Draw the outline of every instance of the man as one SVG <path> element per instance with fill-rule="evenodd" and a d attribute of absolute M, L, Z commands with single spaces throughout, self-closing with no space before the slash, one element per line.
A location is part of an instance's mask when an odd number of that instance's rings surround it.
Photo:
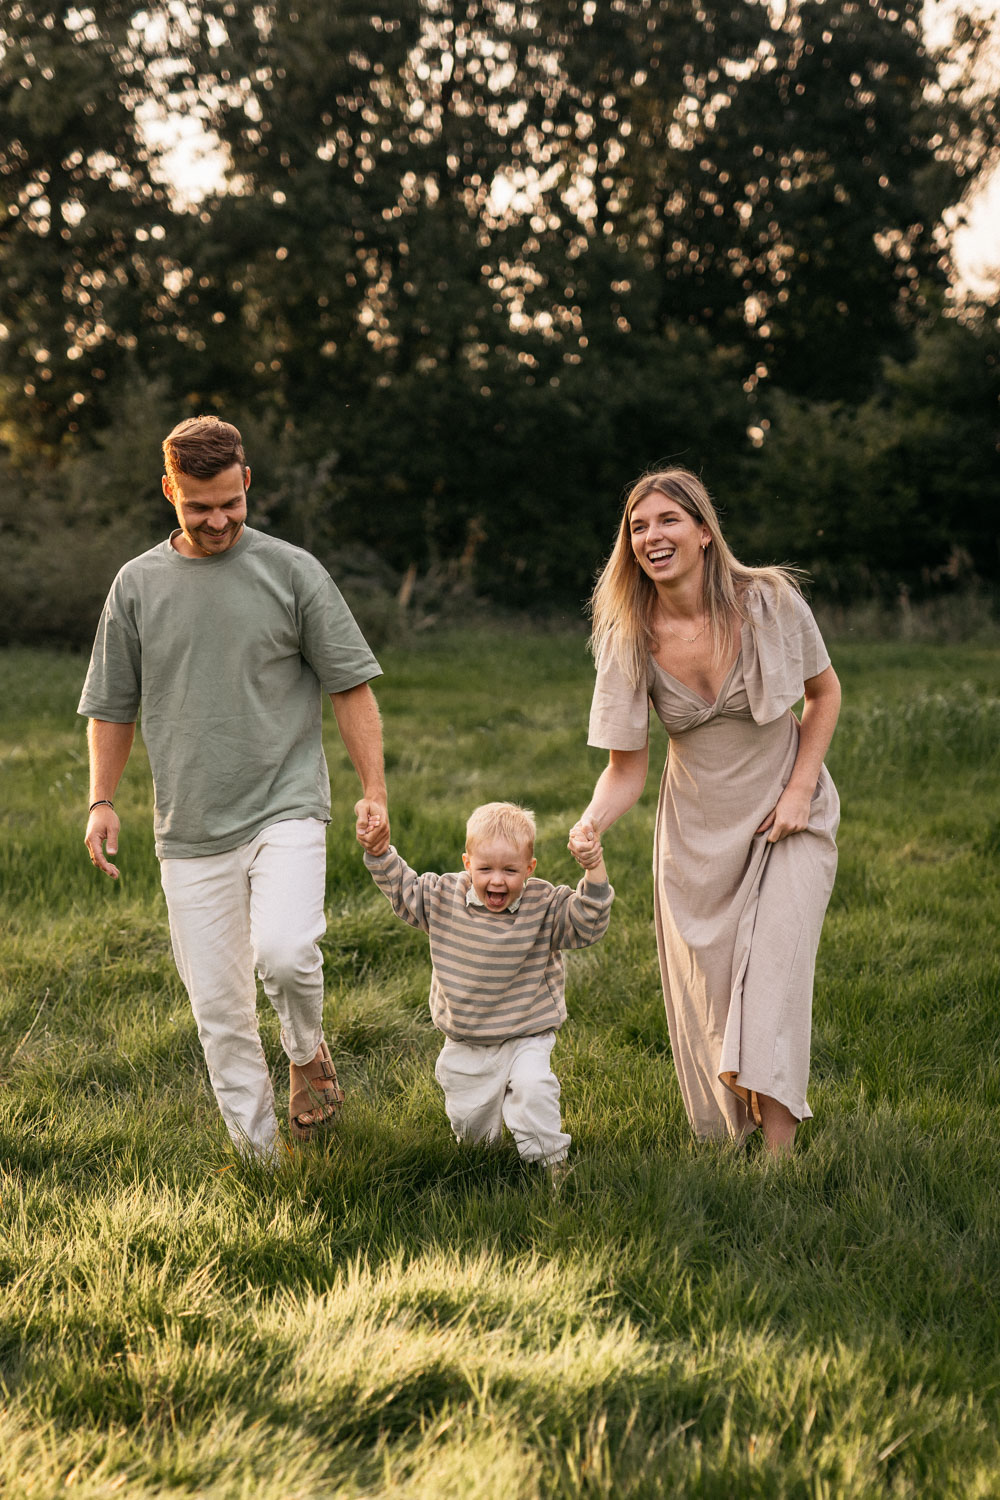
<path fill-rule="evenodd" d="M 344 1098 L 322 1033 L 323 977 L 319 939 L 324 931 L 325 827 L 330 815 L 329 777 L 321 743 L 322 691 L 331 696 L 338 727 L 363 789 L 355 810 L 359 829 L 387 822 L 381 724 L 370 682 L 381 671 L 331 577 L 310 554 L 246 526 L 249 473 L 238 429 L 212 416 L 184 420 L 165 438 L 163 492 L 176 511 L 177 526 L 168 539 L 125 565 L 114 581 L 101 620 L 78 712 L 88 717 L 91 772 L 87 845 L 93 865 L 116 880 L 119 821 L 112 802 L 131 750 L 139 709 L 155 787 L 154 829 L 175 960 L 192 1005 L 213 1088 L 236 1148 L 271 1160 L 279 1143 L 273 1092 L 257 1026 L 255 969 L 281 1022 L 281 1041 L 290 1063 L 290 1129 L 296 1139 L 307 1140 L 333 1123 Z"/>

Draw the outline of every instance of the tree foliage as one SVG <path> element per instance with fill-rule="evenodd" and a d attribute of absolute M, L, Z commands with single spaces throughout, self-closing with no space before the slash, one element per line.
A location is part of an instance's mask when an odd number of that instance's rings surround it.
<path fill-rule="evenodd" d="M 19 0 L 5 7 L 0 25 L 0 266 L 4 329 L 0 344 L 0 431 L 13 446 L 55 443 L 66 433 L 98 430 L 108 419 L 107 391 L 126 379 L 140 345 L 143 364 L 155 358 L 156 329 L 162 318 L 162 245 L 171 213 L 166 188 L 153 177 L 151 154 L 139 127 L 137 108 L 151 91 L 134 5 L 98 0 L 89 9 Z"/>
<path fill-rule="evenodd" d="M 379 5 L 313 0 L 156 0 L 142 9 L 103 0 L 86 9 L 13 0 L 0 19 L 0 423 L 12 456 L 96 450 L 120 429 L 121 391 L 155 390 L 176 415 L 211 408 L 240 422 L 267 463 L 268 523 L 320 549 L 364 542 L 398 570 L 452 569 L 471 585 L 517 603 L 580 599 L 610 538 L 616 501 L 627 479 L 649 463 L 674 458 L 700 469 L 729 507 L 735 538 L 751 557 L 797 557 L 840 592 L 896 576 L 929 583 L 954 554 L 988 577 L 999 571 L 990 494 L 996 478 L 995 329 L 989 310 L 957 322 L 946 219 L 996 147 L 995 99 L 975 82 L 986 27 L 968 19 L 946 49 L 929 49 L 916 0 L 798 0 L 782 8 L 752 0 L 386 0 Z M 231 162 L 225 183 L 193 206 L 168 182 L 143 123 L 163 110 L 202 119 Z M 106 506 L 125 503 L 111 483 Z"/>
<path fill-rule="evenodd" d="M 970 329 L 950 320 L 919 336 L 915 356 L 907 362 L 887 360 L 879 390 L 859 405 L 811 402 L 785 395 L 774 401 L 772 427 L 754 471 L 744 524 L 747 546 L 755 553 L 795 559 L 809 569 L 823 593 L 849 599 L 874 593 L 891 596 L 902 586 L 926 592 L 968 583 L 976 573 L 995 579 L 1000 571 L 997 482 L 1000 441 L 1000 336 L 995 325 Z"/>

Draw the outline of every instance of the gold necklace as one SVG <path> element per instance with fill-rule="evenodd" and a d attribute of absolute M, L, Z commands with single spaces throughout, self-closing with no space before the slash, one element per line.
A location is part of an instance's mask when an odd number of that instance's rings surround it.
<path fill-rule="evenodd" d="M 667 630 L 671 634 L 676 638 L 686 643 L 692 643 L 700 637 L 704 632 L 708 624 L 706 619 L 701 628 L 691 637 L 681 635 L 672 628 L 666 618 L 661 615 L 662 622 Z"/>

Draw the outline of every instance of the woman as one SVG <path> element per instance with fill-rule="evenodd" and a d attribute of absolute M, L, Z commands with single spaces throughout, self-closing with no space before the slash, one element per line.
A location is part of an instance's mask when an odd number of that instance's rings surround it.
<path fill-rule="evenodd" d="M 835 872 L 839 800 L 823 760 L 839 714 L 840 687 L 811 613 L 788 569 L 743 567 L 726 545 L 711 498 L 695 474 L 675 467 L 645 475 L 628 494 L 615 546 L 594 590 L 592 644 L 598 666 L 588 742 L 611 751 L 589 806 L 570 835 L 574 853 L 600 846 L 600 834 L 638 800 L 647 777 L 649 702 L 671 738 L 658 807 L 654 851 L 656 932 L 670 1039 L 685 1106 L 697 1136 L 744 1138 L 759 1125 L 772 1154 L 790 1152 L 798 1122 L 812 1116 L 806 1100 L 815 954 Z M 801 724 L 791 708 L 804 695 Z"/>

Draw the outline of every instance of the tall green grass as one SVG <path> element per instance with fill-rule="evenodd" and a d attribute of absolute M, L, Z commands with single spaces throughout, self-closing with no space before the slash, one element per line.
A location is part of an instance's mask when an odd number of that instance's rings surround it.
<path fill-rule="evenodd" d="M 328 839 L 327 1032 L 350 1097 L 335 1141 L 297 1156 L 272 1177 L 232 1161 L 205 1076 L 193 1022 L 171 962 L 150 831 L 151 796 L 140 746 L 122 785 L 121 886 L 97 878 L 81 846 L 87 789 L 83 727 L 72 715 L 83 666 L 73 657 L 19 652 L 0 657 L 3 929 L 0 952 L 0 1492 L 18 1496 L 561 1496 L 994 1496 L 1000 1494 L 1000 1273 L 997 899 L 1000 822 L 998 652 L 986 647 L 850 646 L 834 653 L 845 684 L 845 712 L 829 760 L 843 799 L 840 872 L 819 957 L 810 1099 L 815 1115 L 790 1163 L 691 1143 L 670 1060 L 653 947 L 650 860 L 656 772 L 641 803 L 605 840 L 617 901 L 607 939 L 568 960 L 570 1017 L 556 1052 L 575 1170 L 559 1196 L 521 1165 L 513 1148 L 461 1149 L 451 1140 L 432 1070 L 439 1039 L 428 1019 L 426 941 L 396 921 L 364 871 L 351 829 L 352 776 L 331 724 L 328 746 L 338 806 Z M 603 760 L 583 745 L 591 675 L 581 638 L 475 631 L 386 651 L 381 685 L 395 842 L 421 868 L 455 868 L 468 809 L 492 796 L 522 799 L 539 815 L 539 874 L 575 880 L 564 838 Z M 274 1019 L 262 1003 L 262 1031 L 281 1091 L 288 1087 Z"/>

